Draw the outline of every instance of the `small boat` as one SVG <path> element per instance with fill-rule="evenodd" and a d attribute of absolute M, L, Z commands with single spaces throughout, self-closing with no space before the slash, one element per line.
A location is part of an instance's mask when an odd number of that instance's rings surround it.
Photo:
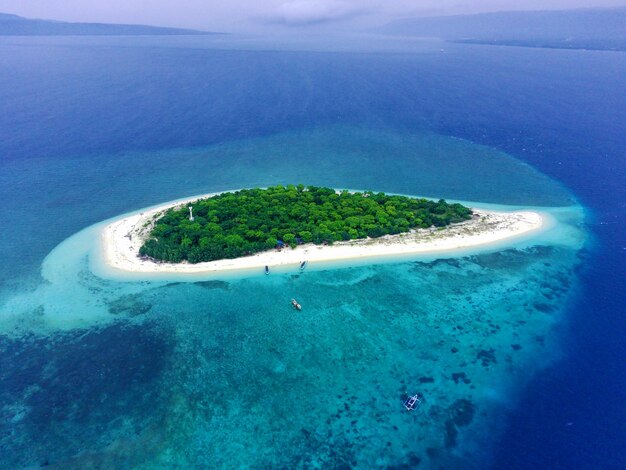
<path fill-rule="evenodd" d="M 421 400 L 417 393 L 416 395 L 410 396 L 404 401 L 404 407 L 409 411 L 411 411 L 415 409 L 421 404 Z"/>
<path fill-rule="evenodd" d="M 266 265 L 264 269 L 265 269 L 265 273 L 267 276 L 270 272 L 269 267 Z"/>
<path fill-rule="evenodd" d="M 293 307 L 299 311 L 303 308 L 301 306 L 295 299 L 291 299 L 291 303 Z"/>
<path fill-rule="evenodd" d="M 302 261 L 300 265 L 300 270 L 304 270 L 304 269 L 306 265 L 307 261 L 305 260 L 306 261 Z"/>

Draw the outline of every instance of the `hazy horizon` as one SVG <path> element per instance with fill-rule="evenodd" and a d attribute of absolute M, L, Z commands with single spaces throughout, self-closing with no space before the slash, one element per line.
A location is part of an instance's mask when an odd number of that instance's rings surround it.
<path fill-rule="evenodd" d="M 392 0 L 385 2 L 377 0 L 269 0 L 263 4 L 250 0 L 235 0 L 226 5 L 213 1 L 207 2 L 200 0 L 182 0 L 174 7 L 164 0 L 154 0 L 150 2 L 113 0 L 109 2 L 95 4 L 87 0 L 27 0 L 19 2 L 12 0 L 0 0 L 0 12 L 14 14 L 30 18 L 74 22 L 91 22 L 152 25 L 203 30 L 243 32 L 248 31 L 264 31 L 275 32 L 301 30 L 324 30 L 353 31 L 378 26 L 397 19 L 412 17 L 448 15 L 520 10 L 548 10 L 626 6 L 624 0 L 602 0 L 598 1 L 580 0 L 529 0 L 503 3 L 497 0 L 462 1 L 452 0 L 423 0 L 417 3 L 409 0 Z"/>

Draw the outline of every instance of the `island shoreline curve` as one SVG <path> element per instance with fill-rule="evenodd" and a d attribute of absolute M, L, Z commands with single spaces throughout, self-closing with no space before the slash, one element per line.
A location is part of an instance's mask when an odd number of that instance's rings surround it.
<path fill-rule="evenodd" d="M 516 241 L 541 231 L 547 224 L 547 214 L 528 210 L 508 212 L 472 208 L 474 215 L 471 220 L 438 229 L 434 228 L 414 230 L 410 232 L 380 237 L 337 242 L 331 245 L 316 245 L 311 243 L 279 251 L 271 250 L 244 257 L 211 261 L 193 264 L 187 262 L 175 263 L 161 262 L 139 257 L 139 250 L 149 233 L 153 223 L 167 209 L 220 194 L 222 192 L 199 195 L 162 204 L 126 215 L 103 226 L 100 235 L 100 257 L 105 269 L 121 274 L 209 274 L 261 270 L 266 266 L 273 268 L 298 267 L 301 262 L 321 263 L 358 260 L 361 264 L 365 258 L 373 260 L 383 258 L 422 255 L 449 255 L 458 251 L 496 247 L 507 241 Z"/>

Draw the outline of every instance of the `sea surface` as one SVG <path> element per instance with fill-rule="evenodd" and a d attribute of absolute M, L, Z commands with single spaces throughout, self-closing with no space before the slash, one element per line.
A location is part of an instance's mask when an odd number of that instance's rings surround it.
<path fill-rule="evenodd" d="M 472 468 L 621 468 L 626 457 L 624 435 L 626 257 L 626 97 L 622 91 L 626 65 L 625 53 L 484 46 L 359 36 L 332 38 L 229 37 L 51 38 L 0 38 L 0 468 Z M 369 265 L 319 266 L 309 270 L 235 277 L 143 280 L 103 279 L 92 273 L 93 250 L 101 222 L 144 207 L 196 194 L 289 182 L 371 190 L 547 210 L 556 220 L 556 228 L 525 243 L 443 259 L 415 258 Z M 403 409 L 402 400 L 414 392 L 424 395 L 421 407 L 410 414 Z M 293 296 L 304 306 L 298 314 L 288 304 Z"/>

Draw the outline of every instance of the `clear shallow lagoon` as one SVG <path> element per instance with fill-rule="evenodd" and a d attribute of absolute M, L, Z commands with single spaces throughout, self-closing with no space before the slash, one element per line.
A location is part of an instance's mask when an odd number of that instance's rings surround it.
<path fill-rule="evenodd" d="M 498 466 L 502 432 L 508 437 L 506 416 L 515 411 L 525 387 L 537 371 L 569 353 L 570 327 L 587 292 L 583 266 L 593 265 L 593 255 L 580 249 L 586 227 L 575 195 L 594 202 L 562 169 L 570 152 L 554 153 L 555 141 L 569 150 L 578 121 L 559 113 L 559 137 L 544 135 L 545 122 L 537 116 L 548 99 L 563 112 L 572 102 L 596 109 L 575 82 L 562 96 L 553 90 L 570 73 L 559 66 L 570 61 L 595 64 L 601 86 L 623 62 L 603 56 L 527 50 L 456 46 L 449 58 L 438 53 L 439 44 L 419 53 L 394 55 L 279 52 L 215 51 L 201 45 L 164 47 L 163 38 L 147 44 L 134 45 L 32 42 L 3 44 L 0 53 L 13 67 L 2 72 L 3 125 L 0 215 L 11 228 L 0 242 L 2 414 L 0 466 L 11 468 L 48 463 L 63 468 L 284 467 L 297 468 L 421 466 L 470 467 Z M 101 220 L 175 198 L 212 191 L 289 182 L 356 188 L 524 206 L 551 206 L 563 232 L 529 246 L 456 258 L 197 282 L 116 282 L 92 276 L 86 255 L 91 239 L 69 236 Z M 607 123 L 620 112 L 605 104 L 603 143 L 581 142 L 580 152 L 594 153 L 602 144 L 609 163 L 619 157 L 616 125 Z M 424 406 L 413 415 L 402 412 L 403 395 L 420 391 L 426 396 Z M 570 190 L 511 154 L 537 164 L 543 146 L 551 147 L 541 169 L 568 182 Z M 500 78 L 482 72 L 480 67 L 512 55 L 500 65 Z M 517 60 L 529 60 L 530 76 L 516 82 Z M 287 302 L 295 295 L 305 308 L 296 315 Z M 512 122 L 526 123 L 516 135 L 506 128 Z"/>

